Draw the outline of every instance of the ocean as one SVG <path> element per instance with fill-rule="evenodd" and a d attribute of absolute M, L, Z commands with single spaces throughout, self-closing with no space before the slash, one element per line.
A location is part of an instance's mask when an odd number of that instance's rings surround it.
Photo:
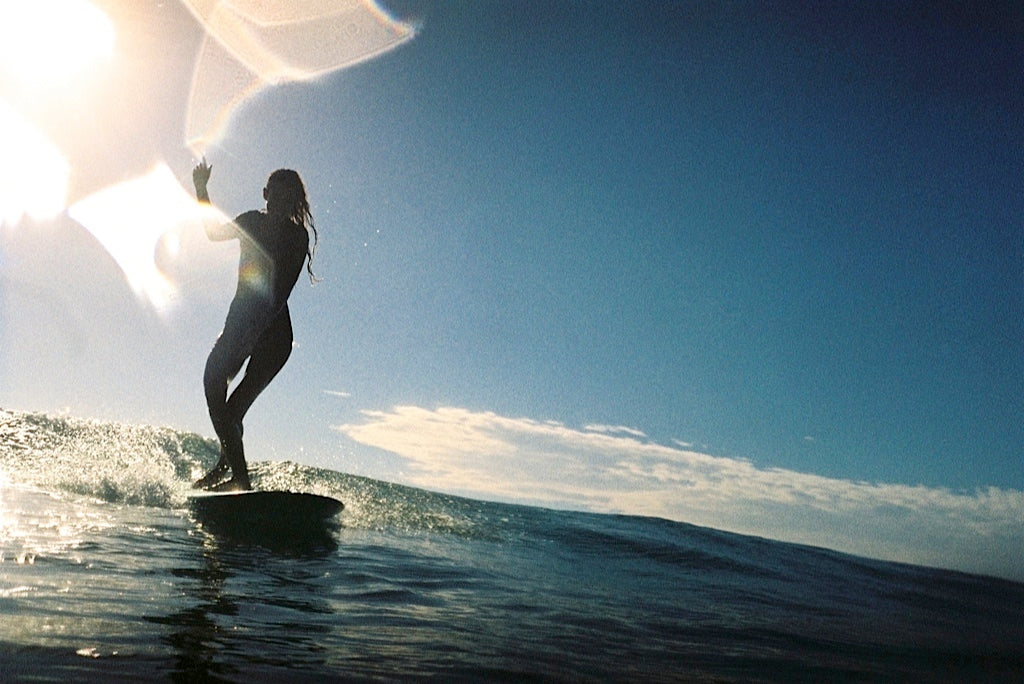
<path fill-rule="evenodd" d="M 875 560 L 653 518 L 569 512 L 459 498 L 288 462 L 254 462 L 254 487 L 325 493 L 347 504 L 328 535 L 314 545 L 286 539 L 245 540 L 204 529 L 187 508 L 190 479 L 217 457 L 213 441 L 169 429 L 0 410 L 0 680 L 5 682 L 158 681 L 270 682 L 400 680 L 485 681 L 652 681 L 773 682 L 888 681 L 1024 681 L 1024 583 Z"/>

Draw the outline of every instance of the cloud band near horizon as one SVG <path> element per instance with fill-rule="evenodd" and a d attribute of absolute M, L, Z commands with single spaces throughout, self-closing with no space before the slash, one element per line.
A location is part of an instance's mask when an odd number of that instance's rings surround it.
<path fill-rule="evenodd" d="M 462 408 L 399 406 L 387 411 L 364 410 L 361 422 L 336 426 L 336 430 L 358 443 L 391 452 L 405 460 L 404 482 L 413 486 L 489 500 L 598 512 L 652 516 L 785 541 L 809 544 L 872 557 L 991 574 L 1024 581 L 1019 549 L 1024 548 L 1024 492 L 993 487 L 968 493 L 932 487 L 850 481 L 776 468 L 761 468 L 744 459 L 708 455 L 681 447 L 653 443 L 639 429 L 595 424 L 577 430 L 557 422 L 507 417 Z"/>

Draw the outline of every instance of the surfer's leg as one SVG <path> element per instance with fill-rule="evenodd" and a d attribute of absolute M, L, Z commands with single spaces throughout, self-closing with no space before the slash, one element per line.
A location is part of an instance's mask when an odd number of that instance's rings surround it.
<path fill-rule="evenodd" d="M 292 349 L 293 333 L 287 305 L 270 324 L 253 349 L 246 367 L 244 376 L 227 401 L 227 409 L 241 427 L 243 418 L 255 400 L 266 388 L 288 360 Z"/>
<path fill-rule="evenodd" d="M 221 458 L 209 473 L 193 485 L 199 488 L 208 488 L 222 479 L 230 466 L 233 481 L 241 488 L 250 489 L 242 442 L 242 432 L 240 419 L 235 419 L 228 406 L 227 395 L 228 386 L 245 361 L 246 351 L 244 343 L 225 329 L 215 344 L 207 360 L 204 375 L 204 386 L 209 413 L 221 447 Z"/>

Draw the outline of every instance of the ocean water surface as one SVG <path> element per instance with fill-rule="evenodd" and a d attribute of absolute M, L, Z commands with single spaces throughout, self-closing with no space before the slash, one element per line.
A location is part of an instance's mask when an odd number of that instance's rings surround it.
<path fill-rule="evenodd" d="M 187 507 L 190 477 L 216 459 L 215 444 L 198 436 L 161 429 L 0 410 L 0 681 L 279 681 L 399 679 L 589 681 L 1020 681 L 1024 674 L 1024 583 L 885 562 L 651 518 L 575 513 L 462 499 L 288 462 L 254 463 L 255 487 L 320 493 L 342 499 L 347 507 L 323 538 L 302 540 L 274 537 L 239 539 L 204 528 Z"/>

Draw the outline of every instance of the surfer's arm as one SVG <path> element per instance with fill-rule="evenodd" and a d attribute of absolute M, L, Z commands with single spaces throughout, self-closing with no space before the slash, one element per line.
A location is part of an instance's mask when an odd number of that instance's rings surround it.
<path fill-rule="evenodd" d="M 217 212 L 213 210 L 208 191 L 208 183 L 212 169 L 212 165 L 207 164 L 205 158 L 193 168 L 193 180 L 197 199 L 204 211 L 204 218 L 203 222 L 205 231 L 210 240 L 219 241 L 237 237 L 235 226 L 231 223 L 226 223 L 221 220 L 217 220 L 211 217 Z"/>
<path fill-rule="evenodd" d="M 207 187 L 212 169 L 212 165 L 207 165 L 205 158 L 194 167 L 192 174 L 197 198 L 200 203 L 210 204 L 210 200 Z"/>

